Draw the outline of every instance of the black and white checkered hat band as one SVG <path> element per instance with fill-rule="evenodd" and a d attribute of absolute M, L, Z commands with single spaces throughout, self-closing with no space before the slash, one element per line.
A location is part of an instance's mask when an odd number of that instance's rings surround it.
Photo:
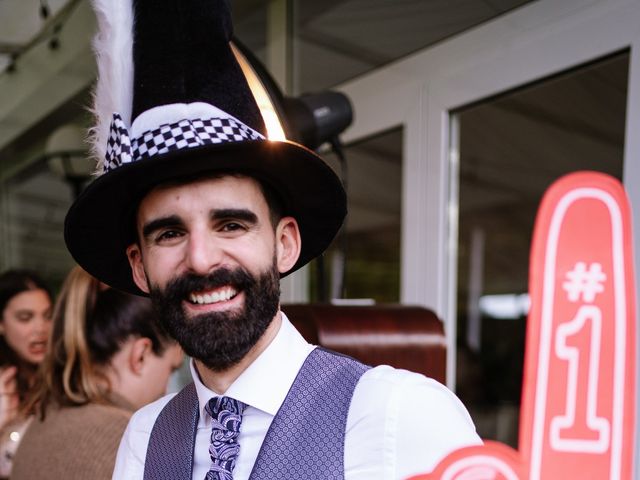
<path fill-rule="evenodd" d="M 114 112 L 109 135 L 103 170 L 103 174 L 124 164 L 176 150 L 197 147 L 203 145 L 266 139 L 263 135 L 231 117 L 221 118 L 197 119 L 193 120 L 185 119 L 175 123 L 162 125 L 155 129 L 145 132 L 139 137 L 131 139 L 127 128 L 120 115 Z"/>

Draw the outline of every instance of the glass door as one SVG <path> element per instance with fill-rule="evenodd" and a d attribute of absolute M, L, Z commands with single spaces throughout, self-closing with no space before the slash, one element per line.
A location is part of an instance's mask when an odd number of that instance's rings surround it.
<path fill-rule="evenodd" d="M 516 446 L 528 299 L 529 251 L 535 216 L 542 196 L 548 186 L 562 175 L 577 170 L 594 170 L 604 172 L 622 180 L 623 166 L 629 54 L 625 51 L 457 110 L 452 115 L 452 150 L 459 152 L 457 199 L 451 199 L 458 204 L 457 269 L 457 354 L 456 385 L 458 394 L 470 411 L 483 438 L 494 439 Z"/>

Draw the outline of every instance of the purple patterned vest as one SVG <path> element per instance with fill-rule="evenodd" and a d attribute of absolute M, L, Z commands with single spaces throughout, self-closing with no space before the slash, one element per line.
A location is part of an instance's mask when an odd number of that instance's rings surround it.
<path fill-rule="evenodd" d="M 349 357 L 317 347 L 307 357 L 283 403 L 273 420 L 262 445 L 250 476 L 250 480 L 344 480 L 344 447 L 347 416 L 354 389 L 362 374 L 370 368 Z M 145 463 L 144 480 L 191 480 L 192 476 L 194 448 L 199 406 L 194 384 L 190 383 L 168 403 L 160 413 L 151 432 Z"/>

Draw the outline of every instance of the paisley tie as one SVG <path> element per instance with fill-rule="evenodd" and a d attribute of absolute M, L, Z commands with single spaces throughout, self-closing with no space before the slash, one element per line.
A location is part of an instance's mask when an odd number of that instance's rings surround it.
<path fill-rule="evenodd" d="M 209 449 L 212 465 L 204 480 L 233 480 L 232 473 L 236 462 L 240 447 L 237 440 L 239 434 L 243 411 L 246 405 L 230 397 L 213 397 L 204 408 L 212 418 L 211 443 Z"/>

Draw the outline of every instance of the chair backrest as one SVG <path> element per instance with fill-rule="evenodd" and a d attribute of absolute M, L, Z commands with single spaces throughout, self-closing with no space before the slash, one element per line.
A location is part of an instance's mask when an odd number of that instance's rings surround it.
<path fill-rule="evenodd" d="M 421 307 L 394 305 L 374 306 L 338 306 L 322 304 L 291 304 L 281 307 L 294 325 L 309 342 L 353 357 L 365 363 L 374 366 L 384 364 L 421 373 L 444 383 L 446 379 L 446 343 L 442 323 L 432 310 Z"/>

